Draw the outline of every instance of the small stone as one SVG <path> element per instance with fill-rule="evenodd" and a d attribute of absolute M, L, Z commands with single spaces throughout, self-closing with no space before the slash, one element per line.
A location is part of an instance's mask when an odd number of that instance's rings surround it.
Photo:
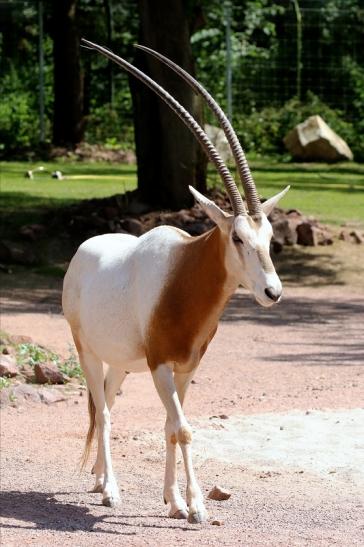
<path fill-rule="evenodd" d="M 33 342 L 32 338 L 26 335 L 12 335 L 11 338 L 12 343 L 17 344 L 26 344 L 33 343 Z"/>
<path fill-rule="evenodd" d="M 344 230 L 342 230 L 339 235 L 339 239 L 346 242 L 351 242 L 351 238 L 348 231 Z"/>
<path fill-rule="evenodd" d="M 219 418 L 224 420 L 229 419 L 229 416 L 225 414 L 221 414 L 218 416 Z"/>
<path fill-rule="evenodd" d="M 224 489 L 219 486 L 214 486 L 208 495 L 208 498 L 213 500 L 220 501 L 227 500 L 231 497 L 231 493 L 225 489 Z"/>
<path fill-rule="evenodd" d="M 37 363 L 34 367 L 35 376 L 37 383 L 44 384 L 48 383 L 51 384 L 64 384 L 64 377 L 56 365 L 52 363 Z"/>
<path fill-rule="evenodd" d="M 2 354 L 5 355 L 9 355 L 10 353 L 9 348 L 5 347 L 2 349 Z"/>
<path fill-rule="evenodd" d="M 363 238 L 357 230 L 355 230 L 350 232 L 350 237 L 351 235 L 355 243 L 359 244 L 363 244 L 364 243 L 364 239 Z"/>
<path fill-rule="evenodd" d="M 121 221 L 121 228 L 127 232 L 131 234 L 136 236 L 140 236 L 143 232 L 144 231 L 142 223 L 138 220 L 133 218 L 126 218 Z"/>
<path fill-rule="evenodd" d="M 224 523 L 222 521 L 218 520 L 213 520 L 211 523 L 211 525 L 220 526 L 224 525 Z"/>
<path fill-rule="evenodd" d="M 8 377 L 8 378 L 17 376 L 19 372 L 15 359 L 9 355 L 0 355 L 0 376 L 4 377 Z"/>
<path fill-rule="evenodd" d="M 281 431 L 285 429 L 284 428 L 283 426 L 280 426 L 280 429 Z"/>
<path fill-rule="evenodd" d="M 25 238 L 31 240 L 31 241 L 35 241 L 37 240 L 44 235 L 46 231 L 46 227 L 44 225 L 40 224 L 31 224 L 27 225 L 23 225 L 19 230 L 19 234 Z"/>

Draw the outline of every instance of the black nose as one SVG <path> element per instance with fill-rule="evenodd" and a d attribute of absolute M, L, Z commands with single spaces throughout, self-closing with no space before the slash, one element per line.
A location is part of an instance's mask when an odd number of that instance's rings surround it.
<path fill-rule="evenodd" d="M 279 299 L 281 295 L 281 292 L 277 292 L 272 288 L 266 288 L 265 290 L 265 294 L 272 300 L 276 303 Z"/>

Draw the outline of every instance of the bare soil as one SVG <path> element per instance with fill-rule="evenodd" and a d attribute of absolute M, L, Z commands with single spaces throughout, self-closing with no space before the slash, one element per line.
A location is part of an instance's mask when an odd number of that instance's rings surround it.
<path fill-rule="evenodd" d="M 232 492 L 230 500 L 219 502 L 206 499 L 210 521 L 200 526 L 167 519 L 162 497 L 164 458 L 163 434 L 164 412 L 148 374 L 130 375 L 113 411 L 112 453 L 122 495 L 122 505 L 112 510 L 102 506 L 100 495 L 87 493 L 93 483 L 89 468 L 80 474 L 78 464 L 87 427 L 87 410 L 85 390 L 71 389 L 65 401 L 50 406 L 27 403 L 2 409 L 1 426 L 2 545 L 76 546 L 109 545 L 154 546 L 158 545 L 345 546 L 364 545 L 364 485 L 363 472 L 364 450 L 364 351 L 363 338 L 364 292 L 338 284 L 324 287 L 288 287 L 281 305 L 268 310 L 262 309 L 241 290 L 235 295 L 226 310 L 217 333 L 190 388 L 186 403 L 186 414 L 193 428 L 196 471 L 205 496 L 216 483 Z M 72 337 L 60 310 L 60 281 L 29 274 L 6 282 L 3 299 L 2 328 L 11 334 L 23 334 L 65 356 Z M 185 484 L 183 470 L 180 464 L 181 487 Z M 214 519 L 220 521 L 221 526 L 211 524 Z"/>

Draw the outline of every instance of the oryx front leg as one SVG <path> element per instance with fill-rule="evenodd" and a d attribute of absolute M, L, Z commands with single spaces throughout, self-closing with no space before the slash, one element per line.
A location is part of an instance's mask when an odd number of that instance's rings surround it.
<path fill-rule="evenodd" d="M 182 451 L 187 481 L 187 488 L 188 520 L 191 523 L 197 523 L 205 521 L 207 516 L 203 501 L 202 493 L 195 477 L 192 462 L 191 450 L 192 434 L 191 429 L 184 415 L 180 399 L 178 395 L 173 375 L 172 368 L 164 364 L 158 366 L 152 373 L 153 378 L 157 391 L 166 409 L 167 413 L 166 433 L 170 434 L 170 438 L 167 442 L 167 453 L 165 495 L 166 501 L 171 503 L 170 516 L 175 516 L 175 510 L 184 512 L 185 504 L 182 505 L 177 484 L 175 445 L 178 443 Z M 181 388 L 181 393 L 185 391 L 185 387 Z"/>

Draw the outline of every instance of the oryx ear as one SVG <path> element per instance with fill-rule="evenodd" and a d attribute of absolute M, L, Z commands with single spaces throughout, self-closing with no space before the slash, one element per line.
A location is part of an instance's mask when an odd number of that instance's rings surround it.
<path fill-rule="evenodd" d="M 269 215 L 282 197 L 287 193 L 291 186 L 287 186 L 284 190 L 262 203 L 262 209 L 266 216 L 270 216 Z"/>
<path fill-rule="evenodd" d="M 226 228 L 227 224 L 227 219 L 231 216 L 220 209 L 215 203 L 204 196 L 199 192 L 191 186 L 189 186 L 189 189 L 198 203 L 213 222 L 217 224 L 221 228 Z"/>

